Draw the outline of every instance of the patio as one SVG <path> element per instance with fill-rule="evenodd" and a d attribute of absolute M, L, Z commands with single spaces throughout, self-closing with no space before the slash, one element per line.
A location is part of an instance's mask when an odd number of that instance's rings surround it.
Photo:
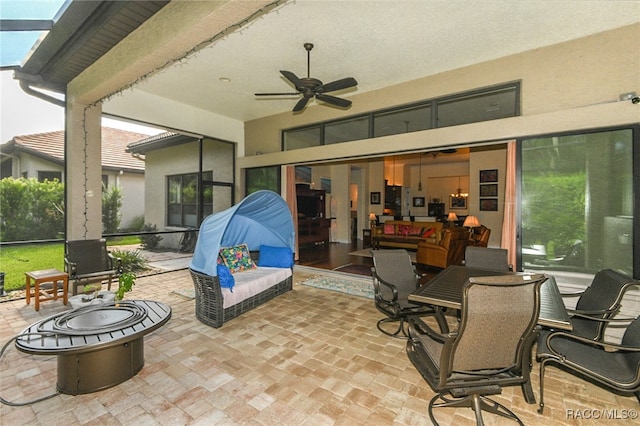
<path fill-rule="evenodd" d="M 347 425 L 430 424 L 425 408 L 433 393 L 407 359 L 403 341 L 382 335 L 375 325 L 380 316 L 371 300 L 301 285 L 307 274 L 295 271 L 293 290 L 216 329 L 196 321 L 193 300 L 174 294 L 174 290 L 193 288 L 188 270 L 182 269 L 139 278 L 128 299 L 151 299 L 167 303 L 173 308 L 172 318 L 167 324 L 145 338 L 145 366 L 139 374 L 124 383 L 106 390 L 79 396 L 62 395 L 25 407 L 0 406 L 0 417 L 5 424 L 66 424 L 166 424 Z M 638 413 L 636 398 L 618 396 L 550 367 L 547 381 L 545 415 L 536 414 L 536 406 L 525 403 L 519 388 L 508 388 L 497 398 L 508 406 L 527 424 L 576 424 L 597 416 L 619 416 Z M 13 402 L 32 400 L 55 392 L 56 358 L 46 356 L 30 356 L 17 352 L 11 345 L 0 366 L 1 396 Z M 22 299 L 0 304 L 0 337 L 3 344 L 33 322 L 68 308 L 59 301 L 45 302 L 38 313 Z M 441 410 L 438 415 L 444 425 L 475 424 L 471 409 Z M 537 365 L 534 365 L 533 387 L 537 395 Z M 487 415 L 487 424 L 504 424 Z"/>

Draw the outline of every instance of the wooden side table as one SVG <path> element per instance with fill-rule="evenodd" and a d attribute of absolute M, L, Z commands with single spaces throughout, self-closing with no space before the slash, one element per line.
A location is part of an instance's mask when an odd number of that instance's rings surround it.
<path fill-rule="evenodd" d="M 40 303 L 49 300 L 58 300 L 58 283 L 61 282 L 62 286 L 62 295 L 63 303 L 66 305 L 68 301 L 68 274 L 57 269 L 42 270 L 26 272 L 26 303 L 29 304 L 32 296 L 35 298 L 35 310 L 39 312 Z M 33 293 L 31 289 L 31 282 L 33 279 Z"/>

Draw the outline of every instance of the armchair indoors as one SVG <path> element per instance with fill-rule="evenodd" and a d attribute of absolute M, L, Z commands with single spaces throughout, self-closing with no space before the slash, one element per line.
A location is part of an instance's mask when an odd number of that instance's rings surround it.
<path fill-rule="evenodd" d="M 461 265 L 464 258 L 465 249 L 469 242 L 469 233 L 467 229 L 460 227 L 445 228 L 442 232 L 442 237 L 439 243 L 434 243 L 423 241 L 419 242 L 416 257 L 417 263 L 440 268 L 445 268 L 451 265 Z"/>
<path fill-rule="evenodd" d="M 544 405 L 544 376 L 545 368 L 548 363 L 554 363 L 570 373 L 622 394 L 635 395 L 640 403 L 640 317 L 632 321 L 626 330 L 620 344 L 597 342 L 565 332 L 554 332 L 549 334 L 541 335 L 538 341 L 537 358 L 540 362 L 540 374 L 539 413 L 543 413 Z"/>
<path fill-rule="evenodd" d="M 396 249 L 392 250 L 372 250 L 374 266 L 372 270 L 375 306 L 381 312 L 387 316 L 377 322 L 377 328 L 383 333 L 393 337 L 406 337 L 405 321 L 408 317 L 430 315 L 435 313 L 432 307 L 421 304 L 414 304 L 408 300 L 408 295 L 418 288 L 418 277 L 412 264 L 411 259 L 407 251 L 403 249 Z M 398 322 L 398 327 L 393 333 L 384 329 L 382 325 L 391 322 Z"/>
<path fill-rule="evenodd" d="M 481 247 L 487 247 L 491 231 L 492 230 L 483 225 L 482 225 L 477 228 L 473 228 L 470 237 L 471 240 L 470 245 Z"/>
<path fill-rule="evenodd" d="M 477 424 L 483 424 L 481 411 L 484 410 L 522 423 L 514 413 L 503 405 L 491 400 L 487 396 L 501 393 L 501 388 L 508 386 L 521 386 L 527 402 L 534 403 L 530 381 L 530 350 L 537 334 L 535 330 L 540 304 L 540 286 L 547 278 L 543 275 L 508 275 L 504 276 L 470 278 L 464 287 L 461 309 L 461 316 L 458 331 L 447 335 L 438 335 L 433 332 L 419 334 L 419 324 L 410 324 L 406 351 L 410 360 L 430 386 L 437 394 L 430 401 L 428 410 L 432 422 L 437 425 L 432 408 L 445 407 L 468 407 L 474 410 Z"/>
<path fill-rule="evenodd" d="M 512 265 L 508 264 L 508 251 L 505 249 L 471 246 L 467 246 L 465 250 L 465 255 L 464 262 L 465 266 L 469 267 L 494 270 L 499 271 L 513 271 Z"/>
<path fill-rule="evenodd" d="M 93 283 L 100 283 L 102 286 L 103 281 L 107 281 L 109 291 L 111 288 L 111 282 L 113 278 L 117 278 L 119 274 L 121 265 L 121 259 L 115 258 L 108 252 L 105 239 L 93 239 L 91 240 L 74 240 L 65 242 L 65 270 L 69 275 L 69 280 L 72 284 L 72 294 L 76 295 L 78 291 L 78 286 Z"/>

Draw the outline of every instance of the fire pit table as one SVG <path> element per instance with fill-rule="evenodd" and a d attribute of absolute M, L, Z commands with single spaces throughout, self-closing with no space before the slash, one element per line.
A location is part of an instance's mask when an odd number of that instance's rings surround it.
<path fill-rule="evenodd" d="M 130 300 L 88 306 L 54 315 L 35 323 L 23 331 L 15 343 L 17 349 L 26 353 L 40 355 L 57 355 L 57 388 L 59 392 L 74 395 L 95 392 L 121 383 L 136 375 L 144 366 L 144 346 L 143 337 L 165 324 L 171 318 L 171 308 L 164 303 L 146 300 Z"/>

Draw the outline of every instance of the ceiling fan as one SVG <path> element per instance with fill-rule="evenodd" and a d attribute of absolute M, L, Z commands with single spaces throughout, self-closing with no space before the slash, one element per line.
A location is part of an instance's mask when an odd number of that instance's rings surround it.
<path fill-rule="evenodd" d="M 307 51 L 307 77 L 301 78 L 297 77 L 293 72 L 282 70 L 280 72 L 287 80 L 293 84 L 297 91 L 293 93 L 255 93 L 255 96 L 285 96 L 302 95 L 302 97 L 296 104 L 293 109 L 294 112 L 302 111 L 306 106 L 309 100 L 314 97 L 318 100 L 340 107 L 345 108 L 351 106 L 351 101 L 326 94 L 326 93 L 353 87 L 358 84 L 354 78 L 350 77 L 345 78 L 324 84 L 320 80 L 310 77 L 310 52 L 314 46 L 312 43 L 304 43 L 304 47 Z"/>

